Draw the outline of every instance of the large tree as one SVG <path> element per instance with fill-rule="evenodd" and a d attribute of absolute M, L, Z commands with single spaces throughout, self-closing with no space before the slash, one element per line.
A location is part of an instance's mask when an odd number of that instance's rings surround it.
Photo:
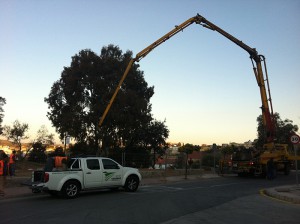
<path fill-rule="evenodd" d="M 60 135 L 62 140 L 66 132 L 78 142 L 85 142 L 96 149 L 101 142 L 102 148 L 107 148 L 119 145 L 143 144 L 142 139 L 139 137 L 142 130 L 146 130 L 153 120 L 151 113 L 151 108 L 150 99 L 154 93 L 154 87 L 149 87 L 138 64 L 134 64 L 131 69 L 119 92 L 117 97 L 101 127 L 98 126 L 99 121 L 128 63 L 132 57 L 132 52 L 128 51 L 124 53 L 116 46 L 111 45 L 103 47 L 99 56 L 90 50 L 83 50 L 72 57 L 72 61 L 69 67 L 65 67 L 59 80 L 54 83 L 49 94 L 45 99 L 49 109 L 48 117 Z"/>
<path fill-rule="evenodd" d="M 4 114 L 4 110 L 3 107 L 5 103 L 6 105 L 6 99 L 0 96 L 0 136 L 2 133 L 2 129 L 3 131 L 2 124 L 4 115 L 3 112 Z"/>
<path fill-rule="evenodd" d="M 275 122 L 275 142 L 279 143 L 288 144 L 290 143 L 289 138 L 292 132 L 294 132 L 298 131 L 298 126 L 294 125 L 292 120 L 286 119 L 282 120 L 280 117 L 279 113 L 275 113 L 273 117 L 273 118 Z M 263 124 L 262 115 L 259 115 L 257 119 L 258 126 L 257 127 L 257 135 L 256 145 L 258 146 L 262 146 L 265 142 L 266 144 L 266 139 L 265 128 Z"/>

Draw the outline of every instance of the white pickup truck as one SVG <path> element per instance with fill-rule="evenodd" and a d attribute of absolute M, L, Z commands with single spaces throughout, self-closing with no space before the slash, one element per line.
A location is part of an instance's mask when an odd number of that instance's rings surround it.
<path fill-rule="evenodd" d="M 82 191 L 103 188 L 116 189 L 122 186 L 127 191 L 132 192 L 136 191 L 141 181 L 141 175 L 137 169 L 128 167 L 123 167 L 115 161 L 109 158 L 101 157 L 88 157 L 84 158 L 71 158 L 67 163 L 67 169 L 63 171 L 59 170 L 50 172 L 38 171 L 34 171 L 32 175 L 32 184 L 31 186 L 33 194 L 44 191 L 52 195 L 62 194 L 65 198 L 73 198 L 77 197 L 81 190 Z"/>

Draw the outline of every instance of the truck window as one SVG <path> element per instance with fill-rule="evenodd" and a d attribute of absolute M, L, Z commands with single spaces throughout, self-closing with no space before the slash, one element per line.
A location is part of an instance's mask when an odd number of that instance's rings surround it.
<path fill-rule="evenodd" d="M 97 159 L 87 159 L 86 161 L 87 167 L 88 169 L 93 170 L 99 170 L 100 168 L 99 160 Z"/>
<path fill-rule="evenodd" d="M 102 159 L 102 161 L 104 169 L 120 169 L 119 165 L 115 162 L 109 159 Z"/>
<path fill-rule="evenodd" d="M 80 161 L 78 159 L 72 158 L 74 159 L 70 159 L 67 163 L 67 168 L 70 169 L 80 169 Z"/>

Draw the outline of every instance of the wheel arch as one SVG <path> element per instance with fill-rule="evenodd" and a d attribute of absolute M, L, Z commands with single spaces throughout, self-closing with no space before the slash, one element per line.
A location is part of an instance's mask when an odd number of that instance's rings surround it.
<path fill-rule="evenodd" d="M 82 190 L 82 186 L 81 181 L 76 178 L 68 178 L 70 179 L 65 179 L 65 180 L 60 182 L 58 189 L 58 191 L 61 191 L 65 184 L 71 181 L 77 182 L 80 188 L 80 190 Z"/>
<path fill-rule="evenodd" d="M 132 176 L 137 177 L 137 178 L 139 181 L 140 182 L 141 181 L 141 177 L 136 173 L 126 173 L 128 174 L 124 175 L 124 177 L 122 181 L 122 185 L 123 187 L 126 183 L 127 178 Z"/>

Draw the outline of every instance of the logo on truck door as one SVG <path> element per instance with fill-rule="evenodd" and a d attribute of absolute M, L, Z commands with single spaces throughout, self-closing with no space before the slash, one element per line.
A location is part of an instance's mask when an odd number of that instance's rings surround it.
<path fill-rule="evenodd" d="M 112 181 L 116 181 L 121 179 L 121 176 L 119 175 L 114 176 L 114 174 L 117 172 L 104 172 L 105 176 L 105 181 L 112 180 Z"/>
<path fill-rule="evenodd" d="M 116 172 L 104 172 L 105 176 L 105 181 L 109 180 L 114 174 Z"/>

